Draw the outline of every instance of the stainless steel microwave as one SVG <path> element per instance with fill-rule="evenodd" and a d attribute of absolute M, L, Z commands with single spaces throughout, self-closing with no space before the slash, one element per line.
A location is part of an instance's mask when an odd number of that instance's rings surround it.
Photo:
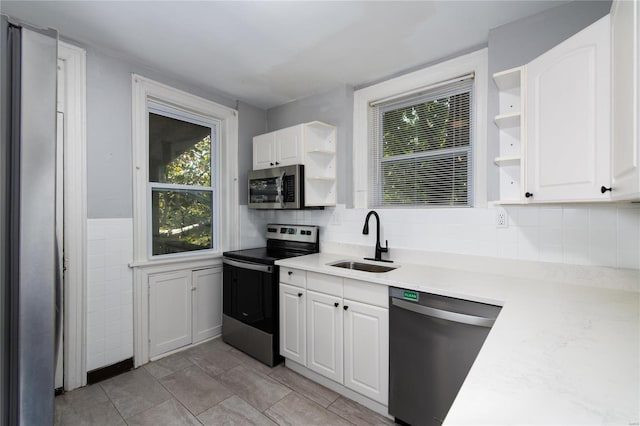
<path fill-rule="evenodd" d="M 300 209 L 304 207 L 304 165 L 292 165 L 287 166 L 258 170 L 250 171 L 248 175 L 248 207 L 256 209 Z"/>

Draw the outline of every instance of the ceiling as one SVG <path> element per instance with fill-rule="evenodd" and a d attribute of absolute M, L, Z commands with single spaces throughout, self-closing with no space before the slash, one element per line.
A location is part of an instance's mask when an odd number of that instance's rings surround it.
<path fill-rule="evenodd" d="M 64 38 L 107 49 L 130 60 L 141 63 L 190 83 L 266 109 L 335 88 L 340 84 L 359 86 L 487 43 L 488 30 L 558 5 L 567 1 L 419 1 L 411 2 L 389 1 L 255 1 L 126 1 L 2 1 L 0 7 L 1 12 L 38 26 L 56 28 Z"/>

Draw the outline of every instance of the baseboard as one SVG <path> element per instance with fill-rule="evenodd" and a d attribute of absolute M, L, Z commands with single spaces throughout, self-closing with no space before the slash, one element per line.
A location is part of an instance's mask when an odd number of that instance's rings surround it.
<path fill-rule="evenodd" d="M 388 414 L 388 407 L 376 401 L 374 401 L 354 391 L 315 372 L 310 370 L 304 366 L 288 359 L 285 359 L 285 366 L 303 376 L 332 390 L 352 400 L 389 419 L 393 419 L 393 417 Z"/>
<path fill-rule="evenodd" d="M 118 375 L 125 372 L 132 370 L 134 366 L 133 358 L 129 358 L 124 360 L 108 366 L 103 367 L 87 372 L 87 386 L 107 379 Z"/>

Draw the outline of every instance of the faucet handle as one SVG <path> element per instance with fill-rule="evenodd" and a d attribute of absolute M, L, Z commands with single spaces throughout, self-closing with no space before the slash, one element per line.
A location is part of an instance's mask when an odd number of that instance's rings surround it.
<path fill-rule="evenodd" d="M 382 247 L 381 245 L 380 250 L 382 252 L 386 252 L 384 253 L 388 252 L 388 240 L 385 240 L 385 247 Z"/>

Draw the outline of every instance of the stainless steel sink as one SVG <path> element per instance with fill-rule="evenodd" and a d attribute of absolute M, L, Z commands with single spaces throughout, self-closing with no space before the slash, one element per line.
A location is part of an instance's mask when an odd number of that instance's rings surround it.
<path fill-rule="evenodd" d="M 340 261 L 335 263 L 329 264 L 329 266 L 332 266 L 347 269 L 362 271 L 378 273 L 387 272 L 393 270 L 397 268 L 397 266 L 390 266 L 374 264 L 360 262 L 354 261 Z"/>

